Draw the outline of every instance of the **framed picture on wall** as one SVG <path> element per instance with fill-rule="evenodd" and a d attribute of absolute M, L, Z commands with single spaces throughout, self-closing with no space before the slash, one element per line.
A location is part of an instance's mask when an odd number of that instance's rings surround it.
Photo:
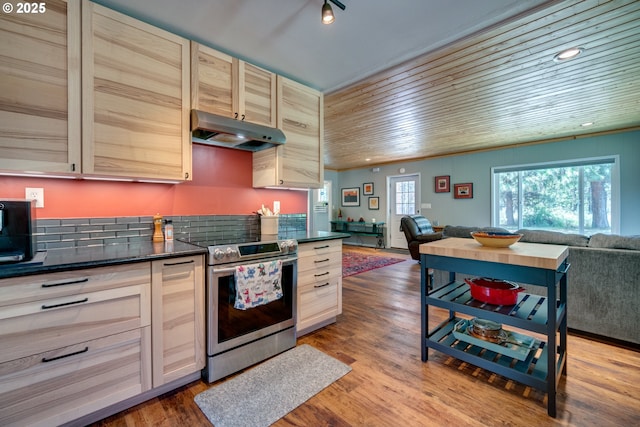
<path fill-rule="evenodd" d="M 450 192 L 450 177 L 451 176 L 448 175 L 444 176 L 436 176 L 435 179 L 435 192 L 438 193 L 446 193 Z"/>
<path fill-rule="evenodd" d="M 368 200 L 369 210 L 379 210 L 379 197 L 375 196 L 377 197 L 369 197 Z"/>
<path fill-rule="evenodd" d="M 360 206 L 360 187 L 354 187 L 352 188 L 343 188 L 341 191 L 341 205 L 345 207 L 352 206 Z"/>
<path fill-rule="evenodd" d="M 454 198 L 458 199 L 469 198 L 473 198 L 473 184 L 471 183 L 464 183 L 460 184 L 454 184 Z"/>
<path fill-rule="evenodd" d="M 363 195 L 373 195 L 374 193 L 374 184 L 372 183 L 364 183 L 363 186 Z"/>

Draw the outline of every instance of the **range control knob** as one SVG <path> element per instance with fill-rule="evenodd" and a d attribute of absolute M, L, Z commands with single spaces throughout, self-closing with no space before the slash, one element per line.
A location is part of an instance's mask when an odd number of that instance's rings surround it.
<path fill-rule="evenodd" d="M 280 244 L 280 249 L 282 253 L 288 253 L 289 251 L 289 246 L 287 241 L 281 241 Z"/>
<path fill-rule="evenodd" d="M 229 259 L 238 257 L 239 255 L 237 250 L 231 247 L 228 247 L 226 251 L 226 255 Z"/>
<path fill-rule="evenodd" d="M 281 246 L 284 252 L 293 253 L 295 253 L 297 249 L 297 241 L 295 240 L 287 240 L 283 242 Z"/>
<path fill-rule="evenodd" d="M 225 256 L 225 253 L 220 249 L 215 249 L 214 252 L 213 257 L 214 255 L 214 259 L 218 260 L 222 260 Z"/>

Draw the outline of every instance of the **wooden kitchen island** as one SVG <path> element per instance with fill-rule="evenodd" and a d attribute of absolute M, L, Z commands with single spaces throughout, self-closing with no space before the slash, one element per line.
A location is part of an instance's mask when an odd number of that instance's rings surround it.
<path fill-rule="evenodd" d="M 483 246 L 474 240 L 465 238 L 448 238 L 420 245 L 421 271 L 421 353 L 423 362 L 428 361 L 428 349 L 431 348 L 547 393 L 548 397 L 548 415 L 556 417 L 556 391 L 561 374 L 566 374 L 567 340 L 567 290 L 568 250 L 567 246 L 527 243 L 516 243 L 508 248 L 492 248 Z M 531 347 L 526 355 L 519 358 L 488 349 L 486 345 L 472 343 L 456 338 L 461 336 L 456 325 L 470 317 L 475 317 L 500 323 L 510 330 L 509 326 L 543 335 L 544 339 L 531 338 Z M 520 292 L 516 305 L 498 306 L 484 303 L 472 298 L 469 285 L 456 274 L 487 277 L 546 287 L 547 297 Z M 429 305 L 450 310 L 448 319 L 429 331 Z M 435 288 L 429 269 L 449 271 L 449 280 L 445 285 Z"/>

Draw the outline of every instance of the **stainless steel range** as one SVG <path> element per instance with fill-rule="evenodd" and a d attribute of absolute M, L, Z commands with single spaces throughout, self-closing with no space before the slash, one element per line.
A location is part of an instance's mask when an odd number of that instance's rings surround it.
<path fill-rule="evenodd" d="M 259 362 L 295 346 L 296 342 L 297 243 L 294 239 L 219 245 L 208 245 L 208 262 L 206 286 L 207 310 L 207 365 L 204 371 L 204 377 L 208 382 L 212 382 Z M 237 297 L 236 276 L 238 268 L 242 272 L 245 268 L 271 266 L 275 265 L 272 261 L 281 262 L 280 275 L 281 297 L 266 303 L 261 303 L 240 309 L 236 303 Z M 201 241 L 197 245 L 204 246 Z"/>

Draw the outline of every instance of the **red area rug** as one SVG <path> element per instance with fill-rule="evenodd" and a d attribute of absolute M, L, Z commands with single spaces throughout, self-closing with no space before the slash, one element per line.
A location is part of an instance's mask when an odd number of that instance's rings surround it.
<path fill-rule="evenodd" d="M 357 252 L 343 251 L 343 262 L 342 266 L 343 272 L 343 277 L 351 276 L 357 274 L 397 263 L 404 261 L 404 259 L 380 256 L 373 255 Z"/>

